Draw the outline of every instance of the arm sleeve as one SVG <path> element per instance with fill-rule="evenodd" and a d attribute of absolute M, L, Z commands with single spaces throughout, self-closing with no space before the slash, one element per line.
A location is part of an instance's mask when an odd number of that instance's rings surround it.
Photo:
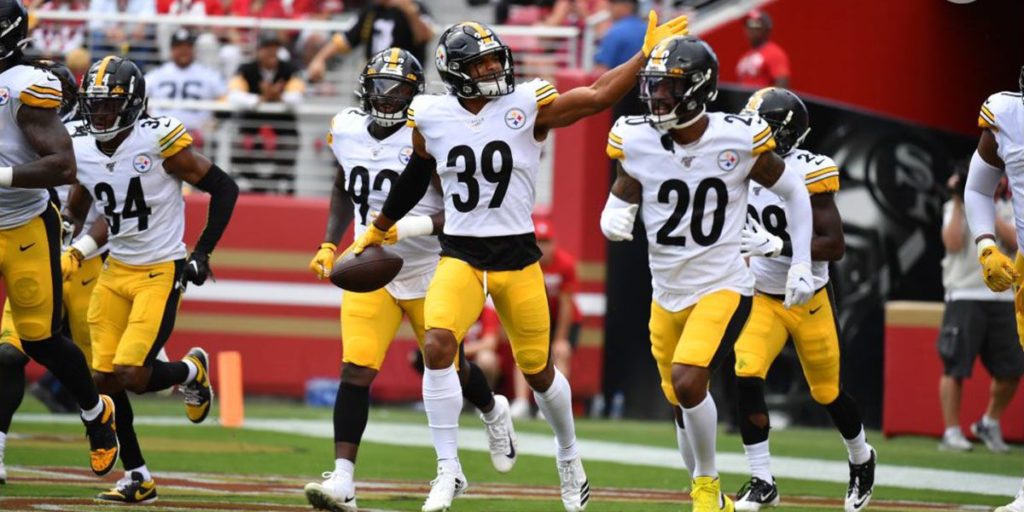
<path fill-rule="evenodd" d="M 995 206 L 993 196 L 1003 174 L 999 169 L 990 165 L 983 160 L 976 150 L 971 158 L 967 180 L 964 193 L 964 204 L 969 227 L 974 238 L 984 235 L 993 235 L 995 231 Z"/>
<path fill-rule="evenodd" d="M 406 215 L 422 198 L 428 190 L 433 172 L 436 166 L 436 161 L 432 158 L 423 158 L 414 151 L 410 161 L 391 189 L 381 210 L 382 214 L 393 221 L 397 221 Z"/>
<path fill-rule="evenodd" d="M 791 238 L 793 254 L 792 259 L 793 263 L 804 263 L 811 264 L 810 247 L 813 231 L 813 214 L 807 189 L 802 179 L 790 170 L 786 170 L 769 189 L 776 194 L 783 198 L 790 223 L 787 230 Z"/>
<path fill-rule="evenodd" d="M 237 185 L 224 171 L 214 164 L 200 181 L 195 186 L 211 195 L 208 211 L 207 223 L 195 247 L 195 251 L 204 254 L 211 254 L 227 226 L 230 219 L 239 194 L 239 189 Z"/>

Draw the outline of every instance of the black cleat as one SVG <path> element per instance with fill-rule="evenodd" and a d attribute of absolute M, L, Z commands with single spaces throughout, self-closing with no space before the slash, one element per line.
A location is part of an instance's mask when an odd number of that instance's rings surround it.
<path fill-rule="evenodd" d="M 113 469 L 118 459 L 119 449 L 119 443 L 116 435 L 115 414 L 114 404 L 108 395 L 99 395 L 103 406 L 103 411 L 92 421 L 82 420 L 86 428 L 86 435 L 90 444 L 90 465 L 93 472 L 98 476 L 105 476 Z"/>
<path fill-rule="evenodd" d="M 115 487 L 96 496 L 95 500 L 99 502 L 126 504 L 143 504 L 153 502 L 157 500 L 157 491 L 153 480 L 145 481 L 140 473 L 133 471 L 116 482 Z"/>
<path fill-rule="evenodd" d="M 776 507 L 780 502 L 780 496 L 776 485 L 774 481 L 768 482 L 757 477 L 752 477 L 749 481 L 743 484 L 737 493 L 734 505 L 736 511 L 758 511 L 763 508 Z"/>
<path fill-rule="evenodd" d="M 845 500 L 845 512 L 857 512 L 865 509 L 869 503 L 873 492 L 874 479 L 877 460 L 877 454 L 872 447 L 870 457 L 867 462 L 860 464 L 849 463 L 850 473 L 850 477 L 848 489 Z"/>
<path fill-rule="evenodd" d="M 188 419 L 194 423 L 202 423 L 208 415 L 212 404 L 213 392 L 209 375 L 209 359 L 206 351 L 198 347 L 193 347 L 186 355 L 184 359 L 193 362 L 197 367 L 197 375 L 193 381 L 178 388 L 185 396 L 184 400 Z"/>

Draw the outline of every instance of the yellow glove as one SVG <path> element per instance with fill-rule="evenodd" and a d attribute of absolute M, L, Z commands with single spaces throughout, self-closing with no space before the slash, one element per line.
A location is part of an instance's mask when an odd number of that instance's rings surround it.
<path fill-rule="evenodd" d="M 688 34 L 688 19 L 685 15 L 679 16 L 662 25 L 658 26 L 658 16 L 656 12 L 652 10 L 649 12 L 648 23 L 642 49 L 644 57 L 649 57 L 654 48 L 665 39 L 676 36 L 683 36 Z"/>
<path fill-rule="evenodd" d="M 357 239 L 346 249 L 345 254 L 351 252 L 356 255 L 360 254 L 366 247 L 380 245 L 384 244 L 388 233 L 376 227 L 376 225 L 371 223 L 360 237 Z"/>
<path fill-rule="evenodd" d="M 983 279 L 986 285 L 994 292 L 1001 292 L 1005 291 L 1018 280 L 1019 276 L 1012 260 L 1000 251 L 993 240 L 986 238 L 978 242 L 978 259 L 982 267 Z"/>
<path fill-rule="evenodd" d="M 1018 283 L 1016 287 L 1015 296 L 1014 300 L 1016 313 L 1015 316 L 1017 326 L 1018 340 L 1021 345 L 1022 349 L 1024 349 L 1024 335 L 1020 334 L 1024 332 L 1024 284 Z"/>
<path fill-rule="evenodd" d="M 309 265 L 310 270 L 316 275 L 318 279 L 322 279 L 327 278 L 332 270 L 335 257 L 335 253 L 337 246 L 332 243 L 326 242 L 321 244 L 319 249 Z"/>
<path fill-rule="evenodd" d="M 81 262 L 85 259 L 83 254 L 77 249 L 73 247 L 71 247 L 61 254 L 61 271 L 63 280 L 66 281 L 70 279 L 81 267 Z"/>

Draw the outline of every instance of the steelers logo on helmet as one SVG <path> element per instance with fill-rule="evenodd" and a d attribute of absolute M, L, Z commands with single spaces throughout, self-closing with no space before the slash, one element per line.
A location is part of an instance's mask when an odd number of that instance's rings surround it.
<path fill-rule="evenodd" d="M 640 73 L 640 99 L 647 107 L 646 120 L 660 130 L 680 129 L 690 125 L 701 117 L 707 104 L 717 97 L 718 60 L 712 49 L 701 39 L 691 36 L 678 36 L 664 40 L 655 47 Z"/>
<path fill-rule="evenodd" d="M 449 92 L 465 98 L 503 96 L 514 92 L 514 66 L 511 51 L 489 27 L 475 22 L 464 22 L 452 26 L 441 35 L 436 61 L 438 71 Z"/>
<path fill-rule="evenodd" d="M 11 96 L 10 91 L 7 87 L 0 87 L 0 106 L 6 105 L 9 101 Z"/>
<path fill-rule="evenodd" d="M 408 109 L 414 97 L 424 91 L 424 75 L 419 61 L 410 53 L 399 48 L 389 48 L 374 55 L 366 65 L 359 78 L 359 88 L 357 93 L 362 103 L 363 110 L 372 117 L 375 123 L 385 128 L 405 123 L 408 117 Z"/>
<path fill-rule="evenodd" d="M 84 78 L 79 105 L 90 134 L 99 141 L 107 141 L 124 131 L 130 129 L 145 111 L 146 101 L 144 76 L 136 64 L 129 60 L 114 56 L 108 56 L 92 65 Z"/>
<path fill-rule="evenodd" d="M 153 165 L 153 159 L 149 155 L 143 154 L 139 154 L 134 157 L 133 162 L 133 168 L 137 173 L 143 174 L 151 170 Z"/>
<path fill-rule="evenodd" d="M 805 105 L 797 95 L 786 89 L 774 87 L 768 87 L 757 91 L 750 97 L 745 108 L 741 113 L 748 115 L 758 115 L 769 125 L 776 143 L 775 152 L 783 156 L 798 148 L 810 131 L 809 122 L 809 115 Z"/>

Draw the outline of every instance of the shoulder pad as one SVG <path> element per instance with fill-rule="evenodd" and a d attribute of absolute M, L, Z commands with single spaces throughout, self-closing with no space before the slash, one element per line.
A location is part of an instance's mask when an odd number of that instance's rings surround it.
<path fill-rule="evenodd" d="M 178 119 L 168 116 L 142 119 L 138 123 L 139 128 L 145 130 L 154 143 L 162 158 L 169 158 L 192 144 L 192 138 L 183 125 Z"/>

